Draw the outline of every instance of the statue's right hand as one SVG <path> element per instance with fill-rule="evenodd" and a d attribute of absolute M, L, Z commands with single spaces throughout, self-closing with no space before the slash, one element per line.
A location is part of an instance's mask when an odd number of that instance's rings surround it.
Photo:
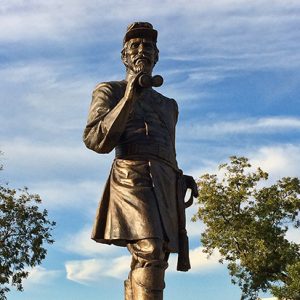
<path fill-rule="evenodd" d="M 135 74 L 132 76 L 130 76 L 129 80 L 128 80 L 124 96 L 127 101 L 134 101 L 137 97 L 139 93 L 139 87 L 138 80 L 141 74 L 141 72 L 136 74 Z"/>

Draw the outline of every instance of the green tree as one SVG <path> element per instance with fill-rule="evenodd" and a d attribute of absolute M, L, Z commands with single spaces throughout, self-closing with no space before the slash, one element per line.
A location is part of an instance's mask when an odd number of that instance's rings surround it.
<path fill-rule="evenodd" d="M 215 175 L 205 174 L 198 181 L 199 196 L 197 202 L 199 208 L 192 221 L 202 220 L 207 227 L 200 237 L 205 251 L 210 256 L 216 248 L 221 254 L 221 263 L 226 262 L 233 283 L 239 285 L 242 291 L 241 299 L 257 299 L 258 291 L 269 292 L 282 299 L 300 300 L 300 247 L 297 243 L 287 240 L 286 235 L 289 227 L 299 228 L 300 224 L 299 216 L 300 204 L 300 182 L 298 178 L 285 177 L 279 180 L 268 188 L 260 183 L 268 178 L 268 174 L 259 168 L 253 172 L 249 171 L 250 166 L 247 158 L 232 156 L 228 164 L 222 164 L 219 168 L 223 173 L 220 179 Z"/>
<path fill-rule="evenodd" d="M 51 232 L 56 223 L 48 220 L 48 216 L 47 210 L 41 210 L 38 205 L 42 202 L 39 195 L 29 193 L 27 187 L 19 190 L 11 188 L 6 184 L 1 183 L 0 186 L 0 300 L 7 299 L 6 294 L 9 290 L 9 285 L 15 286 L 19 291 L 23 291 L 22 280 L 29 276 L 28 267 L 33 267 L 40 264 L 46 255 L 47 251 L 44 247 L 45 242 L 51 244 L 55 241 L 52 239 Z M 0 165 L 0 170 L 2 170 L 2 165 Z"/>

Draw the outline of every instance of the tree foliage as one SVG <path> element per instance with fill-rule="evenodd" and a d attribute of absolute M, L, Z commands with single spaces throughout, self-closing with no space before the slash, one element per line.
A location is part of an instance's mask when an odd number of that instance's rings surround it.
<path fill-rule="evenodd" d="M 51 244 L 54 242 L 51 235 L 51 231 L 56 223 L 48 220 L 48 215 L 47 210 L 40 210 L 39 206 L 41 199 L 39 195 L 29 193 L 27 187 L 20 190 L 12 189 L 6 184 L 0 186 L 0 299 L 6 299 L 6 293 L 10 290 L 8 286 L 10 285 L 14 286 L 21 291 L 23 290 L 22 281 L 29 275 L 28 267 L 33 267 L 40 264 L 46 255 L 47 251 L 44 247 L 45 242 Z"/>
<path fill-rule="evenodd" d="M 221 263 L 226 262 L 233 283 L 239 285 L 242 291 L 242 299 L 256 299 L 259 291 L 269 291 L 280 299 L 300 300 L 300 245 L 285 238 L 289 227 L 299 228 L 300 224 L 299 216 L 300 204 L 300 182 L 298 178 L 285 177 L 279 180 L 268 188 L 260 183 L 268 178 L 268 174 L 259 168 L 255 172 L 250 172 L 250 165 L 246 157 L 230 157 L 230 163 L 223 164 L 218 168 L 225 173 L 220 180 L 216 175 L 205 174 L 198 181 L 199 194 L 197 214 L 193 218 L 194 222 L 198 219 L 202 220 L 206 226 L 201 238 L 205 251 L 210 256 L 216 248 L 221 254 Z"/>

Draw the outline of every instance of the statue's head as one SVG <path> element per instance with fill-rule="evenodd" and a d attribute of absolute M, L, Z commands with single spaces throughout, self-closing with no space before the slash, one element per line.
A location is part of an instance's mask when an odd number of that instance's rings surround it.
<path fill-rule="evenodd" d="M 151 74 L 153 68 L 158 60 L 158 55 L 159 51 L 156 45 L 157 39 L 157 32 L 150 23 L 146 22 L 135 22 L 128 26 L 123 42 L 123 49 L 121 55 L 123 62 L 126 67 L 127 71 L 132 71 L 136 73 L 143 71 L 143 72 Z"/>

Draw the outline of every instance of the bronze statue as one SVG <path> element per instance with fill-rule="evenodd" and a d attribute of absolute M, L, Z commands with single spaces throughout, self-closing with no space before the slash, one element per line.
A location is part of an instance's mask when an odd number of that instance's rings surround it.
<path fill-rule="evenodd" d="M 178 107 L 176 101 L 168 98 L 155 91 L 151 86 L 160 86 L 163 81 L 161 76 L 152 76 L 152 71 L 158 59 L 159 50 L 156 45 L 157 39 L 157 32 L 149 22 L 136 22 L 128 26 L 123 42 L 122 59 L 126 69 L 126 79 L 121 81 L 104 82 L 97 85 L 93 93 L 87 125 L 84 132 L 84 142 L 87 147 L 99 153 L 108 153 L 115 148 L 115 159 L 100 202 L 91 238 L 97 242 L 127 247 L 132 256 L 131 270 L 125 284 L 125 300 L 156 300 L 163 299 L 164 275 L 168 265 L 167 260 L 171 252 L 179 253 L 177 270 L 186 271 L 190 268 L 188 256 L 188 241 L 185 228 L 185 207 L 191 204 L 192 197 L 197 195 L 197 188 L 192 177 L 183 175 L 177 165 L 175 149 L 175 130 L 178 114 Z M 184 202 L 184 196 L 187 188 L 192 188 L 192 195 L 188 204 Z"/>

